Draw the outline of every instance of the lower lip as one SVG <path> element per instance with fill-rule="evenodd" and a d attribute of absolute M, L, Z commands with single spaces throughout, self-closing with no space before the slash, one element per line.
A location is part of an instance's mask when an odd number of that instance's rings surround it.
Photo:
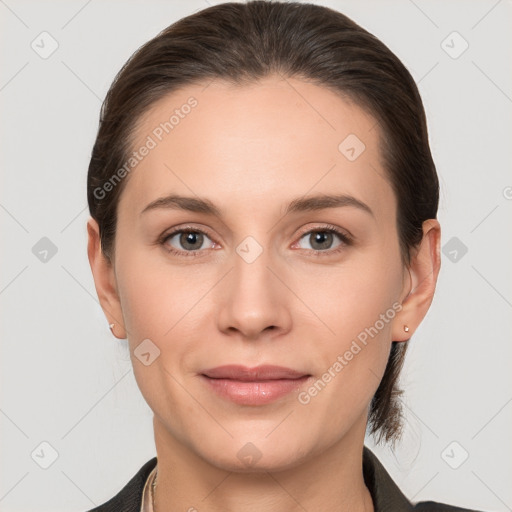
<path fill-rule="evenodd" d="M 298 379 L 286 379 L 270 380 L 254 382 L 240 381 L 229 379 L 214 379 L 202 375 L 202 377 L 215 392 L 221 396 L 241 405 L 261 405 L 273 402 L 300 388 L 309 378 L 309 376 L 305 376 Z"/>

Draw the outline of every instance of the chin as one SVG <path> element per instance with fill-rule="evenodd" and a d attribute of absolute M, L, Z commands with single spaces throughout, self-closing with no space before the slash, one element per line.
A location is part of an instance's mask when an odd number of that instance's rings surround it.
<path fill-rule="evenodd" d="M 301 443 L 302 447 L 297 446 L 296 442 L 288 443 L 278 436 L 273 440 L 269 438 L 255 436 L 251 439 L 246 435 L 242 437 L 227 440 L 226 444 L 220 443 L 213 444 L 198 452 L 202 458 L 211 464 L 223 470 L 240 473 L 271 472 L 286 470 L 298 465 L 303 461 L 307 454 L 304 449 L 304 442 L 303 437 Z M 289 436 L 289 439 L 298 440 L 302 437 L 298 434 Z"/>

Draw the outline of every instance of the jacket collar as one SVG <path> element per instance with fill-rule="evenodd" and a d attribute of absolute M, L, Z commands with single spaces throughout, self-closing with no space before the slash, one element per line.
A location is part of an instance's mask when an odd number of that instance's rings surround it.
<path fill-rule="evenodd" d="M 366 485 L 372 497 L 375 512 L 408 512 L 413 510 L 413 506 L 398 487 L 384 467 L 373 453 L 365 446 L 363 452 L 363 474 Z"/>

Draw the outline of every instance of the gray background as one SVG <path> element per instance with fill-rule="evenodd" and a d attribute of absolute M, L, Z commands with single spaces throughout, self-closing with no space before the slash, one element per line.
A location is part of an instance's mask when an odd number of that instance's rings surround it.
<path fill-rule="evenodd" d="M 0 511 L 77 511 L 89 509 L 113 496 L 155 452 L 150 411 L 136 386 L 125 342 L 112 338 L 97 300 L 86 254 L 86 170 L 96 131 L 100 104 L 117 70 L 138 47 L 176 19 L 215 3 L 208 1 L 30 1 L 0 0 L 0 53 L 1 153 L 0 221 L 2 229 L 2 251 L 0 283 L 1 329 L 1 454 Z M 511 241 L 512 178 L 511 174 L 512 50 L 512 2 L 503 1 L 402 1 L 338 1 L 316 2 L 340 10 L 383 40 L 404 62 L 419 85 L 427 111 L 432 149 L 443 188 L 439 216 L 443 229 L 443 260 L 437 293 L 431 311 L 411 342 L 403 378 L 406 427 L 403 440 L 394 453 L 387 447 L 373 448 L 407 496 L 413 500 L 433 499 L 479 509 L 499 511 L 512 510 L 511 454 L 512 390 L 510 385 L 512 316 Z M 54 54 L 42 59 L 41 52 L 51 50 L 52 40 L 42 32 L 46 30 L 59 45 Z M 54 255 L 48 243 L 46 236 L 58 251 Z"/>

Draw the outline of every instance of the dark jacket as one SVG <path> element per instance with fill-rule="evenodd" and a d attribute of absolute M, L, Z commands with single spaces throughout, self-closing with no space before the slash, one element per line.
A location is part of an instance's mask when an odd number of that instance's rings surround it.
<path fill-rule="evenodd" d="M 374 454 L 366 447 L 364 447 L 363 458 L 363 472 L 365 481 L 373 500 L 375 512 L 407 512 L 411 511 L 422 512 L 478 512 L 476 511 L 433 502 L 423 502 L 412 505 L 403 494 Z M 143 488 L 147 478 L 157 462 L 157 458 L 155 457 L 143 465 L 135 475 L 117 495 L 102 505 L 87 512 L 140 512 Z"/>

